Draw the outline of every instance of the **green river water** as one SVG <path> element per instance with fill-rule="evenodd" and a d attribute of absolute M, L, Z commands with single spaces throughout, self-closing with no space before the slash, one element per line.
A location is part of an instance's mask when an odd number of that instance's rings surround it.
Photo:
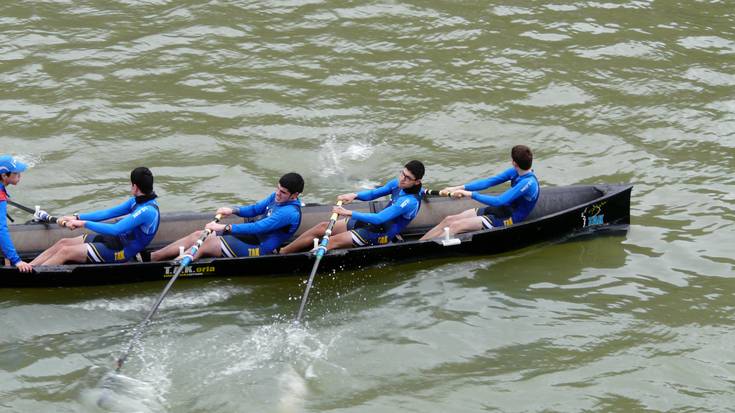
<path fill-rule="evenodd" d="M 498 256 L 424 262 L 318 275 L 309 303 L 306 329 L 291 326 L 306 276 L 179 281 L 117 379 L 126 382 L 106 398 L 105 410 L 132 412 L 726 412 L 735 406 L 735 59 L 735 4 L 731 1 L 304 1 L 31 0 L 0 3 L 0 153 L 12 153 L 34 165 L 10 191 L 16 201 L 63 213 L 104 208 L 120 202 L 129 192 L 129 170 L 143 164 L 153 169 L 163 211 L 212 211 L 218 206 L 257 201 L 271 192 L 280 174 L 294 169 L 306 177 L 305 202 L 331 203 L 338 194 L 376 185 L 395 176 L 403 163 L 414 158 L 425 161 L 430 187 L 463 183 L 508 168 L 510 147 L 521 142 L 535 150 L 534 168 L 543 186 L 628 182 L 634 185 L 628 234 L 548 243 Z M 114 361 L 164 285 L 158 282 L 107 287 L 44 289 L 0 289 L 0 412 L 94 412 Z"/>

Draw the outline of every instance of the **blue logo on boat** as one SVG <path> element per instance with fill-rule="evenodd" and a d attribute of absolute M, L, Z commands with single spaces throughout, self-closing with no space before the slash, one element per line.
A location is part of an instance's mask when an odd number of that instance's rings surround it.
<path fill-rule="evenodd" d="M 603 207 L 607 202 L 602 202 L 600 203 L 594 204 L 584 209 L 581 215 L 583 222 L 583 227 L 593 226 L 598 225 L 604 225 L 604 220 Z"/>

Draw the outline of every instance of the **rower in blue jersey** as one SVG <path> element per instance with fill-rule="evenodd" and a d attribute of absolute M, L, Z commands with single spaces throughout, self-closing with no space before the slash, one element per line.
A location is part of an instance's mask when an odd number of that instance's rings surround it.
<path fill-rule="evenodd" d="M 538 181 L 531 168 L 533 159 L 532 151 L 525 145 L 515 145 L 511 151 L 512 167 L 494 176 L 485 179 L 477 180 L 461 186 L 447 187 L 439 192 L 444 195 L 451 194 L 453 198 L 469 197 L 489 206 L 484 208 L 473 208 L 456 215 L 450 215 L 443 219 L 441 223 L 426 233 L 420 240 L 426 240 L 442 236 L 445 227 L 448 227 L 451 234 L 508 226 L 523 221 L 531 212 L 535 206 L 540 194 L 540 189 Z M 499 196 L 484 195 L 476 192 L 508 181 L 512 187 Z"/>
<path fill-rule="evenodd" d="M 390 195 L 391 199 L 389 204 L 379 213 L 366 213 L 348 210 L 344 208 L 335 206 L 333 212 L 350 218 L 335 222 L 327 247 L 328 249 L 387 244 L 395 239 L 400 233 L 418 214 L 421 205 L 422 189 L 421 179 L 423 178 L 425 170 L 424 166 L 420 161 L 412 160 L 405 165 L 397 178 L 376 189 L 340 195 L 337 199 L 346 203 L 356 200 L 367 201 Z M 323 222 L 306 231 L 293 242 L 280 250 L 281 254 L 297 252 L 307 249 L 312 245 L 312 240 L 323 236 L 329 223 Z"/>
<path fill-rule="evenodd" d="M 28 272 L 32 271 L 32 265 L 22 260 L 16 251 L 10 235 L 7 223 L 7 202 L 10 197 L 5 188 L 9 185 L 17 185 L 21 177 L 21 173 L 27 169 L 27 165 L 14 157 L 8 155 L 4 155 L 0 157 L 0 248 L 9 264 L 16 267 L 22 272 Z M 5 264 L 2 259 L 0 264 Z"/>
<path fill-rule="evenodd" d="M 136 258 L 136 255 L 143 251 L 154 238 L 159 227 L 160 215 L 158 204 L 156 200 L 157 196 L 153 190 L 153 174 L 147 167 L 138 167 L 133 170 L 130 176 L 132 197 L 117 206 L 104 210 L 61 217 L 57 222 L 70 229 L 84 228 L 97 233 L 59 240 L 55 244 L 32 261 L 31 265 L 60 265 L 68 262 L 85 263 L 116 263 L 129 261 Z M 126 216 L 115 223 L 101 222 L 122 216 Z"/>
<path fill-rule="evenodd" d="M 241 257 L 267 255 L 273 253 L 294 235 L 301 223 L 301 202 L 298 197 L 304 190 L 304 179 L 298 173 L 287 173 L 280 178 L 275 192 L 255 204 L 237 207 L 221 207 L 215 212 L 225 217 L 233 214 L 245 218 L 263 216 L 256 221 L 231 225 L 227 225 L 211 222 L 204 227 L 214 231 L 205 241 L 194 256 L 194 261 L 200 257 Z M 196 241 L 203 231 L 197 231 L 151 254 L 151 261 L 161 261 L 176 257 L 179 253 L 179 245 L 189 249 Z"/>

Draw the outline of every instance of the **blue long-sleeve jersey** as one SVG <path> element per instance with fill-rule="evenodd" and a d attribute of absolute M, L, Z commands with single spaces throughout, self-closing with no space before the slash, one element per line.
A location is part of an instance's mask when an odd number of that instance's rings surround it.
<path fill-rule="evenodd" d="M 357 211 L 353 211 L 352 216 L 353 219 L 375 225 L 382 225 L 387 236 L 391 238 L 402 231 L 418 214 L 421 205 L 420 194 L 408 194 L 399 187 L 397 179 L 393 179 L 381 187 L 375 189 L 362 191 L 357 193 L 357 199 L 364 201 L 370 201 L 384 196 L 391 195 L 390 203 L 379 213 L 365 213 Z"/>
<path fill-rule="evenodd" d="M 160 214 L 157 203 L 154 199 L 137 204 L 136 198 L 132 197 L 122 203 L 109 209 L 80 214 L 78 219 L 86 221 L 85 228 L 100 234 L 118 237 L 124 247 L 125 257 L 133 257 L 148 246 L 155 236 L 160 222 Z M 118 217 L 128 215 L 115 223 L 98 222 Z"/>
<path fill-rule="evenodd" d="M 513 222 L 517 223 L 523 221 L 531 212 L 535 206 L 540 193 L 540 189 L 537 178 L 533 172 L 522 175 L 518 174 L 515 168 L 510 168 L 497 175 L 487 178 L 474 181 L 464 185 L 465 190 L 472 191 L 472 199 L 476 200 L 487 205 L 498 207 L 507 206 L 511 208 Z M 486 195 L 476 192 L 497 185 L 507 181 L 511 181 L 511 188 L 498 196 Z"/>
<path fill-rule="evenodd" d="M 265 215 L 262 219 L 252 222 L 232 225 L 231 230 L 232 235 L 255 235 L 260 241 L 261 250 L 270 251 L 277 249 L 294 235 L 301 223 L 301 201 L 297 199 L 279 203 L 275 201 L 276 196 L 275 192 L 255 204 L 239 207 L 234 211 L 236 215 L 246 218 Z"/>
<path fill-rule="evenodd" d="M 17 253 L 11 239 L 7 222 L 7 201 L 9 197 L 3 184 L 0 182 L 0 248 L 5 256 L 9 261 L 13 266 L 22 260 Z"/>

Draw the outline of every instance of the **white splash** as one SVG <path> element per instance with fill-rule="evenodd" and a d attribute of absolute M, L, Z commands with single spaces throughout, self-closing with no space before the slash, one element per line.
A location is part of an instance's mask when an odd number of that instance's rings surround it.
<path fill-rule="evenodd" d="M 225 350 L 232 360 L 240 360 L 221 372 L 217 372 L 217 376 L 226 376 L 233 375 L 264 367 L 268 362 L 285 358 L 300 359 L 314 359 L 322 357 L 327 353 L 327 347 L 306 330 L 290 323 L 279 323 L 259 327 L 248 337 L 241 342 L 228 346 Z"/>
<path fill-rule="evenodd" d="M 98 387 L 84 390 L 81 395 L 81 402 L 91 411 L 126 412 L 162 412 L 167 411 L 162 403 L 156 386 L 151 382 L 140 380 L 117 373 L 109 373 L 102 378 Z"/>
<path fill-rule="evenodd" d="M 300 412 L 304 410 L 304 400 L 308 393 L 308 389 L 306 379 L 301 375 L 292 366 L 288 366 L 278 378 L 278 385 L 281 396 L 278 401 L 276 412 L 291 413 Z"/>
<path fill-rule="evenodd" d="M 309 394 L 309 381 L 318 379 L 318 366 L 333 365 L 328 360 L 328 350 L 335 346 L 340 334 L 336 333 L 326 343 L 312 331 L 288 322 L 279 322 L 269 325 L 258 327 L 243 339 L 229 345 L 224 350 L 230 363 L 220 370 L 213 371 L 205 380 L 206 382 L 219 381 L 236 381 L 245 376 L 259 375 L 264 371 L 278 370 L 276 378 L 278 393 L 276 412 L 290 413 L 304 411 L 304 406 Z"/>
<path fill-rule="evenodd" d="M 323 175 L 327 176 L 336 175 L 345 172 L 344 161 L 359 161 L 367 159 L 374 151 L 374 147 L 364 143 L 356 143 L 342 144 L 337 141 L 336 137 L 330 136 L 324 143 L 319 151 L 320 163 Z"/>
<path fill-rule="evenodd" d="M 354 161 L 367 159 L 373 152 L 373 147 L 366 144 L 360 143 L 351 144 L 342 152 L 343 158 Z"/>
<path fill-rule="evenodd" d="M 119 372 L 110 371 L 103 376 L 96 387 L 84 390 L 81 395 L 81 399 L 84 405 L 97 411 L 128 412 L 149 412 L 154 413 L 167 411 L 166 404 L 166 398 L 172 386 L 171 373 L 171 356 L 170 352 L 172 343 L 165 340 L 154 343 L 149 343 L 149 347 L 137 345 L 123 369 L 134 372 L 135 378 Z"/>
<path fill-rule="evenodd" d="M 18 154 L 20 155 L 15 155 L 14 158 L 28 165 L 29 168 L 32 168 L 38 164 L 40 164 L 42 159 L 40 155 L 39 156 L 35 156 L 30 154 Z"/>
<path fill-rule="evenodd" d="M 247 294 L 251 290 L 244 288 L 217 288 L 203 291 L 199 290 L 188 291 L 177 293 L 173 293 L 166 297 L 161 305 L 160 309 L 185 308 L 191 308 L 202 307 L 216 303 L 225 301 L 236 295 Z M 80 303 L 69 304 L 68 307 L 81 309 L 91 311 L 103 310 L 113 312 L 145 311 L 149 310 L 155 301 L 157 295 L 148 295 L 133 298 L 111 299 L 100 299 L 92 300 Z"/>

